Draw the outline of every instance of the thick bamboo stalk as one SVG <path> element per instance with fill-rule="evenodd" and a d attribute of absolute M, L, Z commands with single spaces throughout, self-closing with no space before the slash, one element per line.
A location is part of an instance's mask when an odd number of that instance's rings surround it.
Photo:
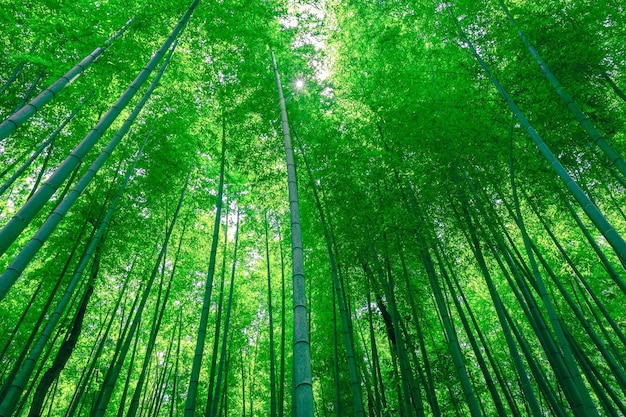
<path fill-rule="evenodd" d="M 272 51 L 272 62 L 277 86 L 281 118 L 281 122 L 285 145 L 291 225 L 293 281 L 294 315 L 294 372 L 293 376 L 294 392 L 293 402 L 296 410 L 296 417 L 313 417 L 314 408 L 312 384 L 308 314 L 306 298 L 306 292 L 304 266 L 297 183 L 294 158 L 284 97 L 275 58 Z"/>

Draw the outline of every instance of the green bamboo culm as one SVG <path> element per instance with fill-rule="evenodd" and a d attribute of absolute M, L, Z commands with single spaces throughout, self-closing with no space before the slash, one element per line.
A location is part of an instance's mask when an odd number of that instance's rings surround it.
<path fill-rule="evenodd" d="M 328 223 L 323 209 L 321 196 L 313 177 L 312 171 L 307 159 L 302 143 L 294 128 L 294 136 L 298 147 L 302 156 L 309 180 L 310 186 L 313 191 L 316 207 L 318 211 L 322 225 L 331 272 L 333 287 L 337 293 L 336 299 L 340 312 L 343 339 L 348 367 L 355 417 L 363 417 L 365 415 L 361 393 L 361 384 L 355 359 L 353 344 L 354 346 L 353 336 L 350 330 L 349 325 L 350 317 L 344 301 L 343 290 L 341 285 L 339 279 L 331 235 Z"/>
<path fill-rule="evenodd" d="M 87 248 L 82 256 L 66 290 L 53 313 L 50 317 L 39 339 L 32 349 L 24 364 L 14 380 L 10 381 L 11 386 L 0 404 L 0 417 L 10 417 L 14 411 L 20 396 L 33 372 L 36 364 L 45 348 L 57 324 L 71 300 L 75 290 L 92 256 L 95 252 L 105 232 L 111 218 L 124 192 L 142 152 L 149 135 L 146 135 L 144 141 L 136 155 L 132 164 L 128 167 L 125 177 L 101 222 L 96 232 L 89 242 Z"/>
<path fill-rule="evenodd" d="M 304 269 L 304 264 L 297 184 L 294 157 L 290 134 L 285 102 L 275 57 L 271 50 L 272 63 L 277 87 L 281 117 L 281 123 L 285 146 L 291 223 L 293 283 L 294 333 L 294 348 L 293 361 L 294 367 L 293 384 L 294 394 L 293 403 L 296 413 L 295 417 L 313 417 L 314 411 L 314 406 L 312 384 L 312 372 L 311 368 L 309 330 Z"/>
<path fill-rule="evenodd" d="M 67 213 L 80 196 L 115 149 L 136 119 L 158 84 L 170 60 L 176 46 L 174 42 L 170 53 L 152 82 L 129 116 L 100 155 L 92 164 L 76 185 L 58 205 L 35 235 L 24 247 L 0 277 L 0 301 L 2 301 L 12 286 Z"/>
<path fill-rule="evenodd" d="M 237 253 L 239 240 L 240 218 L 240 212 L 237 210 L 234 248 L 229 290 L 229 297 L 226 309 L 226 315 L 224 325 L 224 334 L 222 338 L 222 343 L 220 352 L 220 356 L 214 400 L 211 405 L 211 408 L 209 416 L 216 417 L 222 414 L 218 414 L 218 406 L 220 395 L 220 391 L 222 387 L 222 380 L 224 372 L 224 365 L 226 360 L 226 356 L 228 337 L 230 326 L 231 315 L 233 303 L 233 295 L 235 288 L 235 276 L 237 261 Z"/>
<path fill-rule="evenodd" d="M 69 83 L 79 76 L 97 60 L 111 45 L 113 41 L 121 37 L 132 23 L 135 18 L 131 18 L 101 46 L 98 47 L 49 87 L 28 103 L 22 107 L 0 124 L 0 140 L 4 139 L 13 133 L 19 127 L 64 89 Z"/>
<path fill-rule="evenodd" d="M 529 41 L 524 33 L 517 24 L 503 0 L 497 0 L 510 23 L 515 29 L 524 45 L 536 62 L 546 79 L 548 80 L 563 103 L 569 110 L 591 138 L 596 145 L 603 151 L 606 156 L 615 166 L 624 177 L 626 177 L 626 162 L 623 158 L 597 129 L 589 118 L 576 103 L 564 88 L 531 42 Z"/>
<path fill-rule="evenodd" d="M 33 161 L 43 152 L 46 147 L 53 145 L 59 134 L 65 127 L 77 114 L 87 101 L 95 94 L 91 92 L 81 100 L 77 106 L 51 134 L 44 140 L 24 163 L 13 173 L 11 177 L 4 182 L 0 187 L 0 195 L 1 195 L 12 186 L 16 179 L 20 177 L 26 169 L 30 167 Z M 8 168 L 12 169 L 12 166 Z"/>
<path fill-rule="evenodd" d="M 565 169 L 560 162 L 548 147 L 516 104 L 508 93 L 493 74 L 487 64 L 481 57 L 463 30 L 452 10 L 451 7 L 448 7 L 449 14 L 459 30 L 463 40 L 468 46 L 470 51 L 489 78 L 494 86 L 513 112 L 546 160 L 576 199 L 592 222 L 609 243 L 623 264 L 626 264 L 626 242 L 599 210 Z"/>
<path fill-rule="evenodd" d="M 5 252 L 48 201 L 55 192 L 81 162 L 85 156 L 98 141 L 127 105 L 147 79 L 167 51 L 184 28 L 199 0 L 194 0 L 178 23 L 163 44 L 137 76 L 124 93 L 120 96 L 116 102 L 64 161 L 37 191 L 22 207 L 0 231 L 0 257 Z"/>
<path fill-rule="evenodd" d="M 216 208 L 207 275 L 205 281 L 203 296 L 203 301 L 196 341 L 194 356 L 187 392 L 184 415 L 186 417 L 191 417 L 195 416 L 197 394 L 200 377 L 201 366 L 204 354 L 204 349 L 210 308 L 210 304 L 214 278 L 221 217 L 223 202 L 224 178 L 226 154 L 226 123 L 224 114 L 222 114 L 222 130 L 221 153 L 219 180 L 216 200 Z"/>
<path fill-rule="evenodd" d="M 189 170 L 169 226 L 166 231 L 158 256 L 150 275 L 146 280 L 145 287 L 135 314 L 129 329 L 121 346 L 120 354 L 116 362 L 111 363 L 107 375 L 104 380 L 98 401 L 93 404 L 90 415 L 92 417 L 104 417 L 112 396 L 113 392 L 131 343 L 137 332 L 143 315 L 150 291 L 153 285 L 168 246 L 169 241 L 179 216 L 184 199 L 189 187 L 190 180 L 193 170 L 193 165 Z"/>

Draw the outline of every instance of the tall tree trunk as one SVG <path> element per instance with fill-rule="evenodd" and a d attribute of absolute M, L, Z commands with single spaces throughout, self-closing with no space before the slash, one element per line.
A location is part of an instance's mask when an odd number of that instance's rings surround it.
<path fill-rule="evenodd" d="M 423 385 L 427 390 L 427 396 L 433 415 L 437 417 L 441 415 L 441 413 L 436 394 L 434 383 L 434 378 L 432 373 L 432 369 L 426 348 L 422 327 L 419 320 L 419 316 L 415 301 L 407 267 L 403 250 L 400 248 L 399 253 L 407 290 L 407 296 L 410 306 L 415 329 L 417 333 L 420 352 L 424 362 L 424 367 L 426 374 L 426 384 Z"/>
<path fill-rule="evenodd" d="M 0 301 L 4 298 L 11 287 L 53 232 L 95 176 L 98 171 L 104 164 L 130 127 L 155 88 L 169 61 L 169 56 L 160 71 L 155 78 L 146 92 L 136 106 L 131 114 L 101 154 L 92 164 L 73 189 L 56 207 L 48 218 L 31 239 L 23 248 L 10 265 L 0 277 Z M 142 152 L 150 133 L 149 131 L 132 165 L 133 167 Z M 129 169 L 124 184 L 128 182 L 131 171 Z"/>
<path fill-rule="evenodd" d="M 514 176 L 513 157 L 513 143 L 511 139 L 510 172 L 511 186 L 517 223 L 521 233 L 526 251 L 531 267 L 536 288 L 548 313 L 548 316 L 558 340 L 566 367 L 566 378 L 568 378 L 567 374 L 571 374 L 572 382 L 572 389 L 564 391 L 570 394 L 571 404 L 575 414 L 590 416 L 597 415 L 597 410 L 590 397 L 587 389 L 583 382 L 578 369 L 575 363 L 571 349 L 566 339 L 554 306 L 545 286 L 534 256 L 530 239 L 527 232 L 521 213 L 520 205 Z"/>
<path fill-rule="evenodd" d="M 267 268 L 267 282 L 268 288 L 267 295 L 268 299 L 269 333 L 269 349 L 270 397 L 270 417 L 277 417 L 276 390 L 275 352 L 274 337 L 273 309 L 272 304 L 272 291 L 269 243 L 269 226 L 268 224 L 267 211 L 264 214 L 265 238 L 266 266 Z"/>
<path fill-rule="evenodd" d="M 338 340 L 337 329 L 337 306 L 336 308 L 337 289 L 333 280 L 332 287 L 332 302 L 333 318 L 332 322 L 333 332 L 333 379 L 335 391 L 335 396 L 334 411 L 336 417 L 340 417 L 342 411 L 341 402 L 341 398 L 339 366 Z"/>
<path fill-rule="evenodd" d="M 452 284 L 452 280 L 458 286 L 458 280 L 452 271 L 447 272 L 440 254 L 437 250 L 435 253 L 441 272 L 449 291 L 450 295 L 469 341 L 490 394 L 499 416 L 505 416 L 509 415 L 505 409 L 492 377 L 491 372 L 487 365 L 465 314 L 455 288 Z M 469 311 L 469 306 L 463 298 L 463 303 Z M 488 346 L 481 346 L 486 350 Z"/>
<path fill-rule="evenodd" d="M 562 194 L 561 199 L 566 206 L 570 214 L 577 224 L 600 261 L 603 267 L 626 297 L 626 284 L 609 260 L 588 229 L 578 215 L 565 196 Z"/>
<path fill-rule="evenodd" d="M 75 314 L 70 334 L 62 344 L 54 360 L 52 365 L 45 373 L 37 386 L 29 412 L 28 417 L 37 417 L 41 416 L 41 410 L 45 399 L 51 385 L 59 376 L 73 352 L 75 346 L 82 331 L 82 325 L 88 303 L 93 293 L 95 281 L 99 273 L 102 243 L 96 251 L 91 270 L 91 275 L 85 292 Z"/>
<path fill-rule="evenodd" d="M 218 400 L 221 396 L 222 381 L 224 370 L 224 363 L 226 360 L 226 356 L 228 336 L 233 300 L 233 294 L 235 289 L 234 284 L 235 275 L 237 260 L 237 253 L 239 237 L 239 210 L 237 210 L 237 215 L 235 237 L 233 256 L 233 262 L 229 290 L 229 297 L 226 312 L 226 316 L 224 326 L 224 333 L 222 341 L 219 366 L 216 383 L 216 387 L 214 399 L 209 417 L 218 417 L 217 411 L 219 402 Z M 252 398 L 252 391 L 249 396 Z"/>
<path fill-rule="evenodd" d="M 300 222 L 299 205 L 295 164 L 284 97 L 275 58 L 272 50 L 272 62 L 277 86 L 283 134 L 285 144 L 289 199 L 291 220 L 292 256 L 293 278 L 294 322 L 294 350 L 293 359 L 294 369 L 293 380 L 295 397 L 293 399 L 297 417 L 313 417 L 314 407 L 310 353 L 309 327 L 306 297 L 301 227 Z"/>
<path fill-rule="evenodd" d="M 359 379 L 354 353 L 354 346 L 353 335 L 349 326 L 350 320 L 350 314 L 346 307 L 345 298 L 341 284 L 339 280 L 337 268 L 331 235 L 331 231 L 325 216 L 321 197 L 313 177 L 311 169 L 302 144 L 294 129 L 294 135 L 304 161 L 308 175 L 310 184 L 313 190 L 317 209 L 319 214 L 323 229 L 329 261 L 333 286 L 333 291 L 337 291 L 337 300 L 340 312 L 343 339 L 350 379 L 350 383 L 353 400 L 354 413 L 356 417 L 364 417 L 365 414 L 363 406 L 361 391 L 361 383 Z"/>
<path fill-rule="evenodd" d="M 43 78 L 45 74 L 45 69 L 41 69 L 36 79 L 33 81 L 28 89 L 24 94 L 18 105 L 16 107 L 13 113 L 14 115 L 21 108 L 25 105 L 27 100 L 29 100 L 38 84 Z"/>
<path fill-rule="evenodd" d="M 54 311 L 47 317 L 48 321 L 39 338 L 32 348 L 28 357 L 20 369 L 10 383 L 3 392 L 4 396 L 0 400 L 0 417 L 8 417 L 12 414 L 16 407 L 20 396 L 33 372 L 35 369 L 36 364 L 47 345 L 50 338 L 58 322 L 72 299 L 75 290 L 80 280 L 81 276 L 103 235 L 115 205 L 115 200 L 103 218 L 98 229 L 92 236 L 84 251 L 66 290 Z"/>
<path fill-rule="evenodd" d="M 21 61 L 15 68 L 7 80 L 0 89 L 0 94 L 4 93 L 11 85 L 15 80 L 20 72 L 26 64 L 26 61 Z M 28 54 L 32 54 L 40 42 L 38 41 L 33 44 L 33 45 L 28 52 Z"/>
<path fill-rule="evenodd" d="M 621 98 L 625 103 L 626 101 L 626 95 L 623 90 L 619 87 L 607 73 L 608 72 L 600 70 L 600 74 L 605 80 L 613 90 L 617 96 Z"/>
<path fill-rule="evenodd" d="M 173 281 L 175 276 L 184 237 L 187 226 L 187 220 L 186 218 L 180 236 L 177 250 L 163 300 L 160 306 L 158 298 L 155 310 L 155 316 L 152 323 L 152 327 L 144 356 L 144 362 L 127 412 L 125 417 L 135 417 L 139 406 L 139 397 L 143 390 L 144 384 L 147 377 L 147 373 L 148 363 L 150 362 L 155 345 L 157 336 L 159 332 L 168 301 Z M 167 258 L 163 255 L 163 264 L 164 266 Z M 163 285 L 163 280 L 161 280 L 160 290 Z"/>
<path fill-rule="evenodd" d="M 224 115 L 222 113 L 222 126 L 221 157 L 219 179 L 217 194 L 216 209 L 211 246 L 207 276 L 204 288 L 203 303 L 201 315 L 196 342 L 195 351 L 187 393 L 184 415 L 186 417 L 193 417 L 195 413 L 197 392 L 206 336 L 206 330 L 208 323 L 208 319 L 215 268 L 221 216 L 223 193 L 224 177 L 226 153 L 226 128 Z"/>
<path fill-rule="evenodd" d="M 465 366 L 459 343 L 455 333 L 451 319 L 449 316 L 444 299 L 430 255 L 425 249 L 419 251 L 428 276 L 431 288 L 435 297 L 436 304 L 444 324 L 445 333 L 448 339 L 453 360 L 461 383 L 465 398 L 472 416 L 481 416 L 482 414 Z"/>
<path fill-rule="evenodd" d="M 135 264 L 133 261 L 123 282 L 123 284 L 115 303 L 109 314 L 109 319 L 104 321 L 107 323 L 96 343 L 89 358 L 87 366 L 80 380 L 64 416 L 65 417 L 73 417 L 78 407 L 85 399 L 84 394 L 91 381 L 91 377 L 96 371 L 96 363 L 102 352 L 109 336 L 110 331 L 117 317 L 117 312 L 127 288 Z"/>
<path fill-rule="evenodd" d="M 285 401 L 285 373 L 286 351 L 285 347 L 286 343 L 286 301 L 285 303 L 286 295 L 285 284 L 284 261 L 282 242 L 282 237 L 280 233 L 280 228 L 278 228 L 279 239 L 279 250 L 281 270 L 281 325 L 280 354 L 281 354 L 279 375 L 278 406 L 278 417 L 284 417 Z"/>
<path fill-rule="evenodd" d="M 226 267 L 228 236 L 228 223 L 226 220 L 224 228 L 224 245 L 220 277 L 220 283 L 219 296 L 217 304 L 217 316 L 215 320 L 215 328 L 211 361 L 207 399 L 205 407 L 205 414 L 209 413 L 212 408 L 212 401 L 219 401 L 219 398 L 214 397 L 215 385 L 215 377 L 217 370 L 217 359 L 219 355 L 219 349 L 220 331 L 222 328 L 222 321 L 224 293 L 224 288 L 226 276 Z M 228 220 L 228 200 L 226 206 L 227 211 L 224 217 Z"/>
<path fill-rule="evenodd" d="M 177 343 L 174 368 L 173 384 L 172 386 L 170 398 L 171 398 L 171 403 L 168 416 L 173 417 L 177 415 L 178 392 L 178 379 L 180 356 L 181 344 L 182 324 L 183 308 L 182 310 L 182 303 L 179 312 L 178 322 L 177 329 L 178 334 L 177 337 Z"/>
<path fill-rule="evenodd" d="M 563 104 L 567 107 L 594 142 L 605 154 L 608 159 L 613 163 L 624 177 L 626 177 L 626 162 L 623 158 L 610 144 L 604 137 L 595 127 L 591 121 L 578 106 L 566 91 L 538 52 L 522 31 L 510 13 L 503 0 L 498 0 L 501 7 L 510 23 L 516 30 L 521 40 L 529 52 L 536 62 L 545 77 L 550 83 L 561 100 Z"/>
<path fill-rule="evenodd" d="M 126 377 L 120 400 L 118 407 L 117 417 L 124 417 L 124 414 L 126 406 L 126 401 L 131 385 L 131 377 L 133 376 L 135 367 L 135 360 L 137 352 L 139 337 L 135 337 L 130 358 Z M 139 318 L 139 323 L 137 329 L 137 334 L 141 329 L 141 318 Z M 112 363 L 116 362 L 119 355 L 117 355 Z M 104 396 L 104 387 L 102 387 L 101 391 Z M 123 346 L 123 343 L 118 345 L 118 347 Z M 124 354 L 121 351 L 120 354 Z"/>
<path fill-rule="evenodd" d="M 53 131 L 37 148 L 25 162 L 17 169 L 15 173 L 0 186 L 0 195 L 2 195 L 25 170 L 30 167 L 33 161 L 49 146 L 48 155 L 50 154 L 53 145 L 59 134 L 65 127 L 76 115 L 86 102 L 93 96 L 93 91 L 83 98 L 70 114 L 65 118 L 58 128 Z M 0 179 L 11 167 L 6 168 L 0 175 Z M 19 158 L 14 162 L 16 163 L 22 158 Z M 34 190 L 37 186 L 37 182 L 33 188 Z"/>

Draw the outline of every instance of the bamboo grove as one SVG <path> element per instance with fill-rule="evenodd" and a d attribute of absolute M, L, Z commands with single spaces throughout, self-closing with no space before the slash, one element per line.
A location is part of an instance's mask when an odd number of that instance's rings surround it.
<path fill-rule="evenodd" d="M 626 416 L 626 196 L 626 26 L 624 5 L 619 2 L 494 0 L 441 2 L 418 0 L 276 2 L 253 0 L 19 2 L 0 0 L 0 321 L 0 416 L 317 416 Z"/>

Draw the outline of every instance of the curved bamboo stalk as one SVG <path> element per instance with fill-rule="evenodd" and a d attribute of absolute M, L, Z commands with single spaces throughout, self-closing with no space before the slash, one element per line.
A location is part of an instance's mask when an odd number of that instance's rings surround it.
<path fill-rule="evenodd" d="M 106 40 L 102 46 L 98 47 L 54 83 L 26 105 L 21 108 L 0 124 L 0 140 L 6 138 L 51 100 L 76 78 L 82 74 L 89 67 L 109 48 L 113 41 L 121 37 L 132 23 L 135 18 L 131 18 L 116 32 L 110 38 Z"/>

